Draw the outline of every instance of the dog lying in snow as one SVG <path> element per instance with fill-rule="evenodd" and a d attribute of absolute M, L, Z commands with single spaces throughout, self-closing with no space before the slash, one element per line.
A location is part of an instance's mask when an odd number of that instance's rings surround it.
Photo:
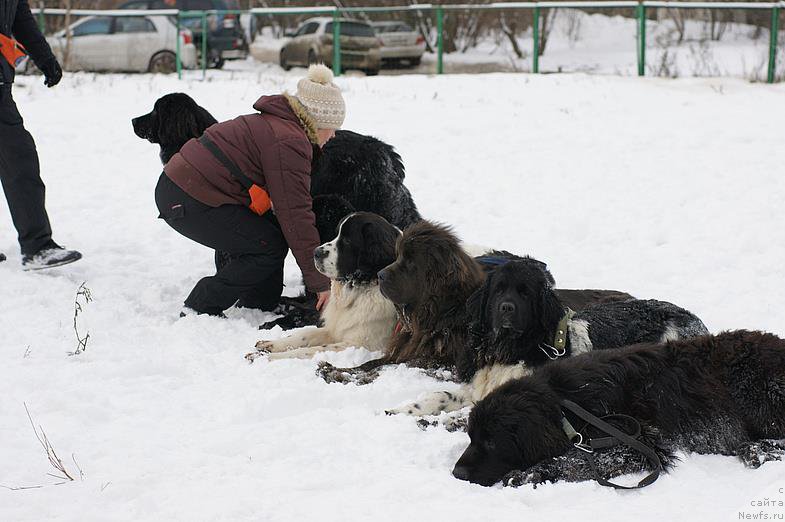
<path fill-rule="evenodd" d="M 487 486 L 496 483 L 512 470 L 522 471 L 508 478 L 512 483 L 587 479 L 585 465 L 576 473 L 563 466 L 577 461 L 559 460 L 577 444 L 585 443 L 592 437 L 581 427 L 584 423 L 566 401 L 571 401 L 597 417 L 624 415 L 639 420 L 661 448 L 655 452 L 683 450 L 706 454 L 737 455 L 748 467 L 756 468 L 768 460 L 781 460 L 785 447 L 785 341 L 771 334 L 741 330 L 661 344 L 642 344 L 621 349 L 596 351 L 557 361 L 539 368 L 530 376 L 508 382 L 477 404 L 471 413 L 468 432 L 471 442 L 452 470 L 456 478 Z M 640 471 L 640 462 L 632 462 L 626 471 L 623 466 L 617 472 Z"/>
<path fill-rule="evenodd" d="M 455 392 L 437 392 L 428 394 L 411 404 L 387 412 L 391 414 L 403 413 L 419 416 L 454 411 L 473 404 L 507 381 L 530 374 L 533 369 L 555 359 L 587 352 L 596 349 L 616 348 L 643 342 L 662 342 L 704 335 L 709 333 L 700 319 L 688 311 L 665 301 L 631 299 L 626 301 L 604 302 L 576 312 L 566 306 L 553 287 L 553 278 L 540 263 L 530 259 L 520 259 L 504 264 L 488 275 L 484 283 L 468 300 L 466 307 L 470 321 L 470 335 L 463 355 L 459 359 L 465 365 L 458 370 L 461 375 L 470 376 L 470 383 Z"/>
<path fill-rule="evenodd" d="M 322 315 L 323 326 L 315 329 L 306 329 L 293 335 L 276 340 L 257 342 L 256 351 L 245 356 L 251 361 L 265 353 L 270 360 L 289 358 L 308 358 L 321 351 L 340 351 L 352 346 L 363 347 L 373 351 L 382 351 L 386 349 L 397 319 L 394 305 L 382 296 L 379 290 L 378 272 L 394 260 L 395 244 L 401 232 L 379 215 L 363 212 L 349 214 L 341 223 L 337 236 L 333 241 L 323 244 L 315 250 L 314 257 L 317 269 L 331 279 L 331 296 Z"/>

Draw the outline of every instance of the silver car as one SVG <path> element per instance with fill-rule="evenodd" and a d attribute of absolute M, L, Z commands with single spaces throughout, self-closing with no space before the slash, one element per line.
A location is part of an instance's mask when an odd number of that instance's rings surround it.
<path fill-rule="evenodd" d="M 423 54 L 425 50 L 425 40 L 423 36 L 405 23 L 397 21 L 383 21 L 371 23 L 382 43 L 381 52 L 381 57 L 384 62 L 393 62 L 406 61 L 415 66 L 419 65 Z"/>
<path fill-rule="evenodd" d="M 333 17 L 316 17 L 304 21 L 295 32 L 286 34 L 292 39 L 281 47 L 280 56 L 280 64 L 286 71 L 293 66 L 307 66 L 314 63 L 323 63 L 332 67 L 333 57 Z M 377 75 L 380 67 L 380 42 L 371 26 L 364 22 L 347 19 L 340 19 L 340 28 L 341 65 L 343 69 L 362 69 L 369 75 Z"/>
<path fill-rule="evenodd" d="M 175 53 L 177 28 L 172 18 L 165 16 L 126 16 L 120 17 L 90 16 L 77 21 L 70 26 L 71 35 L 69 47 L 65 28 L 47 39 L 53 51 L 65 69 L 70 70 L 117 72 L 156 72 L 167 73 L 176 71 Z M 181 60 L 184 68 L 193 68 L 197 65 L 196 52 L 190 31 L 181 29 L 179 37 L 181 46 Z"/>

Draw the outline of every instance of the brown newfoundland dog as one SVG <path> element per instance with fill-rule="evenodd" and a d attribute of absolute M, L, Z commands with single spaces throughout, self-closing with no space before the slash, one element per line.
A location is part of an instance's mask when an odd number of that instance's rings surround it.
<path fill-rule="evenodd" d="M 360 384 L 371 382 L 378 374 L 378 370 L 382 365 L 402 363 L 421 368 L 454 370 L 459 381 L 470 381 L 475 371 L 474 353 L 468 349 L 470 332 L 467 327 L 471 320 L 466 304 L 470 297 L 483 286 L 489 265 L 482 261 L 492 257 L 500 261 L 521 260 L 534 264 L 552 281 L 552 277 L 543 263 L 531 258 L 522 258 L 506 252 L 493 252 L 479 258 L 473 258 L 464 250 L 459 240 L 449 227 L 427 221 L 420 221 L 404 230 L 396 245 L 396 261 L 378 273 L 381 293 L 396 305 L 399 320 L 384 356 L 355 368 L 336 368 L 328 363 L 320 363 L 317 373 L 329 382 L 352 382 Z M 622 292 L 601 290 L 556 290 L 562 300 L 575 311 L 597 302 L 632 299 L 630 295 Z"/>

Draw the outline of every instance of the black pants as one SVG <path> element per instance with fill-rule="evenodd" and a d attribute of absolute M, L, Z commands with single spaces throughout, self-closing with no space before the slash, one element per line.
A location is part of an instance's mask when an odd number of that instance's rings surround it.
<path fill-rule="evenodd" d="M 216 274 L 200 280 L 185 301 L 185 305 L 201 313 L 218 314 L 240 300 L 241 306 L 270 310 L 279 302 L 283 287 L 283 267 L 288 248 L 279 225 L 271 211 L 260 217 L 245 206 L 237 205 L 207 206 L 191 197 L 183 191 L 162 173 L 155 191 L 155 198 L 161 217 L 175 230 L 186 237 L 210 248 L 231 254 L 231 262 L 219 268 Z"/>
<path fill-rule="evenodd" d="M 0 85 L 0 179 L 16 231 L 23 255 L 34 255 L 51 240 L 51 228 L 45 208 L 45 186 L 40 177 L 38 156 L 33 138 L 24 127 L 22 118 L 11 95 L 11 85 Z"/>

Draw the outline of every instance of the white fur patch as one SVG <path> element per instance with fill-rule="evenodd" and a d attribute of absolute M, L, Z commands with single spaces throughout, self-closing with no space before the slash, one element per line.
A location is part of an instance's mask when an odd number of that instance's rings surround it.
<path fill-rule="evenodd" d="M 515 379 L 530 375 L 532 373 L 532 369 L 523 364 L 510 365 L 496 364 L 479 369 L 474 376 L 470 384 L 471 392 L 471 400 L 475 403 L 483 399 L 495 389 L 509 381 Z"/>
<path fill-rule="evenodd" d="M 335 239 L 329 242 L 323 244 L 317 248 L 327 255 L 317 260 L 315 258 L 315 265 L 318 271 L 331 279 L 335 279 L 340 275 L 337 273 L 338 251 L 338 242 L 341 236 L 342 228 L 345 222 L 355 214 L 351 214 L 343 218 L 339 225 L 338 233 Z"/>
<path fill-rule="evenodd" d="M 665 343 L 671 341 L 679 340 L 681 337 L 680 333 L 677 328 L 674 327 L 673 323 L 670 321 L 666 323 L 665 329 L 662 335 L 660 342 Z"/>
<path fill-rule="evenodd" d="M 576 355 L 588 352 L 593 349 L 592 343 L 589 334 L 589 323 L 585 320 L 579 319 L 569 321 L 568 326 L 568 330 L 572 355 Z"/>
<path fill-rule="evenodd" d="M 335 280 L 331 282 L 331 297 L 322 313 L 324 327 L 303 329 L 290 336 L 271 341 L 260 341 L 256 346 L 258 351 L 245 357 L 252 361 L 261 354 L 269 352 L 277 354 L 294 350 L 299 350 L 291 357 L 300 358 L 307 358 L 320 351 L 339 351 L 351 346 L 364 347 L 372 351 L 384 351 L 387 347 L 397 320 L 397 315 L 393 304 L 382 296 L 377 284 L 345 286 Z M 286 358 L 284 356 L 275 356 L 270 359 Z M 302 350 L 306 347 L 312 349 Z"/>
<path fill-rule="evenodd" d="M 443 391 L 437 392 L 431 392 L 421 396 L 414 402 L 398 408 L 387 410 L 387 414 L 405 414 L 415 416 L 437 415 L 443 412 L 452 412 L 474 404 L 484 398 L 495 389 L 511 380 L 526 376 L 532 373 L 531 369 L 522 364 L 514 365 L 507 365 L 495 364 L 481 369 L 474 375 L 471 383 L 463 385 L 458 391 L 452 392 Z"/>

